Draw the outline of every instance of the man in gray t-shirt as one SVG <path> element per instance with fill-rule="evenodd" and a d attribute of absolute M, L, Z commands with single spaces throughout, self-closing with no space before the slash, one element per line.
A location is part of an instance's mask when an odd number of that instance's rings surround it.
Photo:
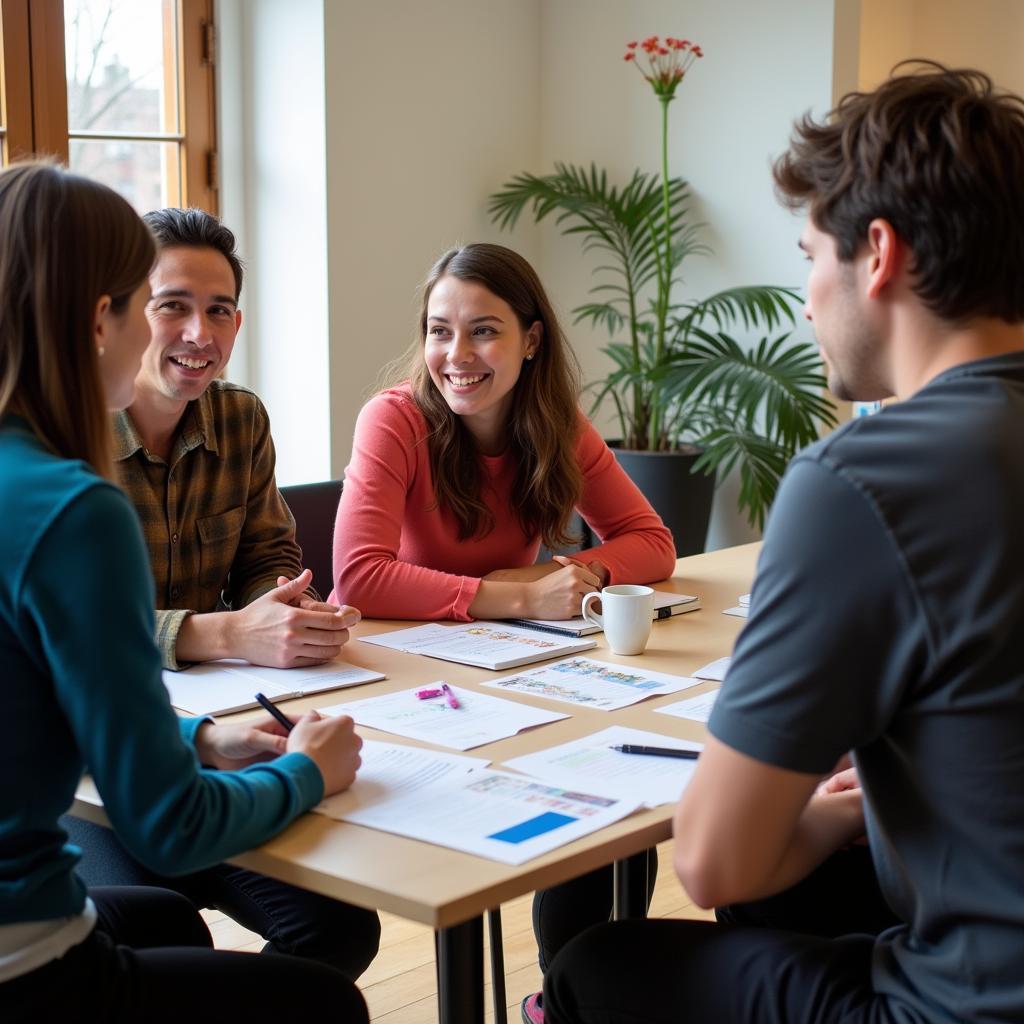
<path fill-rule="evenodd" d="M 704 907 L 755 900 L 786 890 L 866 832 L 880 885 L 897 923 L 877 936 L 847 935 L 832 939 L 767 929 L 684 922 L 621 922 L 590 932 L 557 958 L 546 980 L 544 1005 L 551 1022 L 613 1020 L 999 1022 L 1024 1020 L 1024 422 L 1024 100 L 996 93 L 985 75 L 929 67 L 844 99 L 825 124 L 804 118 L 774 172 L 778 191 L 790 205 L 810 208 L 800 244 L 811 261 L 807 304 L 828 370 L 830 388 L 842 398 L 899 400 L 876 416 L 849 424 L 793 460 L 771 513 L 746 626 L 709 725 L 711 737 L 676 813 L 676 870 L 691 896 Z M 821 793 L 815 789 L 849 751 L 862 786 Z"/>

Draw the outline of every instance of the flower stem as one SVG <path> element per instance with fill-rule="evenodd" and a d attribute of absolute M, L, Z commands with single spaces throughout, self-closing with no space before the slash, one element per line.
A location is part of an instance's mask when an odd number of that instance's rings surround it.
<path fill-rule="evenodd" d="M 660 364 L 664 354 L 668 312 L 672 279 L 672 249 L 673 233 L 671 223 L 670 187 L 668 155 L 668 120 L 669 104 L 674 97 L 662 94 L 659 98 L 662 115 L 662 135 L 661 139 L 664 249 L 664 258 L 658 284 L 658 294 L 656 306 L 656 343 L 655 356 L 656 364 Z M 656 400 L 652 405 L 652 413 L 649 434 L 649 449 L 656 450 L 659 446 L 662 411 Z"/>

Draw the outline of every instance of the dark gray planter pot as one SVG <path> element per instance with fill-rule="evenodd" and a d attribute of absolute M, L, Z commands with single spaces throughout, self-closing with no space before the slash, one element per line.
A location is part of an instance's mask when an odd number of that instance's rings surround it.
<path fill-rule="evenodd" d="M 608 441 L 609 445 L 623 469 L 645 496 L 671 532 L 675 542 L 677 557 L 702 553 L 705 547 L 715 485 L 715 477 L 690 472 L 700 454 L 698 450 L 657 452 L 622 449 L 617 441 Z"/>

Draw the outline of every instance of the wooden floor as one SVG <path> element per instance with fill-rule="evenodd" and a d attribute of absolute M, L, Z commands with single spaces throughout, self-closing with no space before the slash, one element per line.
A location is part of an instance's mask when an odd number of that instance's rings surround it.
<path fill-rule="evenodd" d="M 376 1024 L 437 1024 L 437 1014 L 433 935 L 431 929 L 382 913 L 382 935 L 380 953 L 358 982 Z M 539 989 L 541 984 L 531 918 L 532 896 L 525 896 L 504 905 L 502 911 L 506 988 L 509 1024 L 520 1024 L 519 1004 L 523 997 Z M 659 873 L 649 916 L 658 917 L 710 919 L 714 914 L 694 906 L 679 884 L 671 868 L 671 844 L 667 842 L 659 847 Z M 264 945 L 260 938 L 216 912 L 204 912 L 217 948 L 256 952 Z M 485 994 L 487 1020 L 492 1020 L 491 987 L 488 977 Z"/>

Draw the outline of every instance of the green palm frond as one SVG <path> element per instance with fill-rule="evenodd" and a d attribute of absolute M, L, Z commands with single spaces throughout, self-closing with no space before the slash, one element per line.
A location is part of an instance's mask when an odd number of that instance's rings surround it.
<path fill-rule="evenodd" d="M 669 450 L 685 439 L 704 447 L 699 469 L 724 475 L 737 468 L 740 479 L 740 506 L 752 524 L 761 525 L 789 459 L 836 421 L 814 346 L 793 342 L 786 330 L 795 325 L 802 298 L 793 288 L 769 285 L 728 288 L 701 300 L 671 301 L 685 259 L 711 251 L 699 240 L 700 225 L 688 222 L 689 190 L 684 180 L 635 171 L 625 185 L 615 185 L 601 169 L 556 163 L 554 174 L 518 174 L 490 197 L 489 214 L 502 228 L 511 228 L 527 210 L 537 223 L 550 216 L 565 235 L 579 236 L 584 252 L 594 257 L 595 275 L 590 301 L 573 309 L 574 321 L 605 327 L 612 340 L 602 350 L 612 366 L 603 379 L 588 385 L 595 409 L 607 402 L 614 404 L 625 446 L 651 450 Z M 740 341 L 731 332 L 743 331 Z"/>

